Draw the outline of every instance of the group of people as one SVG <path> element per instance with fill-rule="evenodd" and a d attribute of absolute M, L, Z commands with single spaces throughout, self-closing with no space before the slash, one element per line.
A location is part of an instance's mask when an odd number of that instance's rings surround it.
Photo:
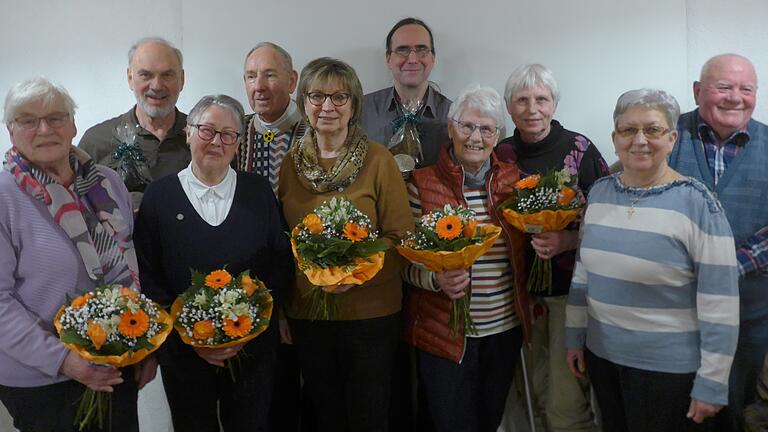
<path fill-rule="evenodd" d="M 768 126 L 752 119 L 758 81 L 751 62 L 731 53 L 710 58 L 693 88 L 698 109 L 682 116 L 676 99 L 662 90 L 634 89 L 618 97 L 612 139 L 622 170 L 612 174 L 597 148 L 585 135 L 565 129 L 554 117 L 561 93 L 550 69 L 538 64 L 523 65 L 510 74 L 503 97 L 491 87 L 471 85 L 450 101 L 428 82 L 436 54 L 432 31 L 421 19 L 407 18 L 395 24 L 385 39 L 386 61 L 394 86 L 365 95 L 354 69 L 341 60 L 324 57 L 309 62 L 298 75 L 286 50 L 271 42 L 258 43 L 246 56 L 243 79 L 252 113 L 247 116 L 238 100 L 226 95 L 203 96 L 187 116 L 175 107 L 185 79 L 182 53 L 162 38 L 143 38 L 129 50 L 127 78 L 137 104 L 126 113 L 90 128 L 75 148 L 75 104 L 64 88 L 39 77 L 15 85 L 6 96 L 3 118 L 12 140 L 0 174 L 0 397 L 20 431 L 72 431 L 76 400 L 85 388 L 113 393 L 111 430 L 138 431 L 137 391 L 154 378 L 158 363 L 175 431 L 253 430 L 384 431 L 392 430 L 495 431 L 501 422 L 521 347 L 543 375 L 533 377 L 534 408 L 549 431 L 743 431 L 743 411 L 753 400 L 768 341 L 768 297 L 760 292 L 768 265 Z M 235 273 L 248 270 L 268 285 L 277 305 L 268 330 L 246 344 L 216 349 L 187 346 L 173 333 L 159 351 L 129 371 L 93 366 L 61 345 L 52 326 L 55 312 L 65 301 L 104 283 L 136 287 L 165 308 L 190 285 L 190 268 L 206 272 L 225 267 Z M 420 216 L 447 204 L 474 209 L 479 222 L 501 226 L 503 235 L 469 269 L 433 272 L 407 262 L 390 247 L 381 272 L 363 285 L 343 285 L 332 291 L 339 308 L 335 320 L 316 320 L 307 315 L 307 292 L 315 288 L 295 266 L 286 232 L 322 202 L 343 195 L 365 214 L 387 244 L 396 246 Z M 525 234 L 506 224 L 497 208 L 523 177 L 566 168 L 588 201 L 582 217 L 563 231 Z M 417 124 L 422 157 L 419 168 L 405 176 L 389 150 L 392 134 L 405 120 Z M 526 279 L 535 256 L 552 261 L 552 292 L 527 293 Z M 456 333 L 447 325 L 452 300 L 467 296 L 477 334 Z M 126 187 L 125 145 L 139 146 L 134 174 L 149 184 Z M 242 350 L 241 364 L 236 381 L 219 369 Z M 422 101 L 416 114 L 403 107 L 412 100 Z M 516 127 L 505 139 L 507 113 Z M 594 389 L 598 407 L 590 406 L 590 388 Z"/>

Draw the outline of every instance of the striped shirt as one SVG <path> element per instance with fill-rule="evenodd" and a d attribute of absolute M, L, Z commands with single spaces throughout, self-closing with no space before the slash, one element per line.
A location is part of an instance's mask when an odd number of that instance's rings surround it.
<path fill-rule="evenodd" d="M 507 253 L 507 245 L 501 235 L 489 250 L 474 263 L 470 269 L 471 279 L 470 315 L 477 329 L 477 335 L 466 334 L 469 337 L 482 337 L 500 333 L 519 325 L 514 309 L 513 274 Z M 472 189 L 465 187 L 464 194 L 468 207 L 475 212 L 478 225 L 494 223 L 489 215 L 487 191 L 480 189 Z M 433 272 L 412 264 L 407 266 L 403 272 L 404 278 L 407 282 L 418 287 L 434 291 L 440 291 L 433 282 Z M 417 189 L 415 185 L 408 183 L 409 199 L 414 218 L 418 220 L 423 215 Z"/>
<path fill-rule="evenodd" d="M 589 196 L 589 203 L 582 227 L 582 237 L 566 313 L 566 344 L 569 349 L 588 348 L 598 356 L 617 364 L 644 370 L 672 373 L 696 373 L 691 397 L 712 404 L 727 405 L 728 378 L 738 338 L 739 303 L 734 241 L 722 207 L 701 183 L 692 179 L 679 180 L 649 189 L 624 187 L 615 174 L 595 182 Z"/>

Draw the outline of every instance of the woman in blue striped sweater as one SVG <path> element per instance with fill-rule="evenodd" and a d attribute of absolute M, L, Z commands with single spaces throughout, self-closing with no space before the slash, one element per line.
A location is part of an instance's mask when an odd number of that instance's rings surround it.
<path fill-rule="evenodd" d="M 580 248 L 567 307 L 566 334 L 569 367 L 576 376 L 588 372 L 601 407 L 604 431 L 665 431 L 712 430 L 712 421 L 705 421 L 727 404 L 728 377 L 737 342 L 739 309 L 736 262 L 732 235 L 722 207 L 700 182 L 680 175 L 666 164 L 677 137 L 675 129 L 680 107 L 672 96 L 663 91 L 643 89 L 626 92 L 619 98 L 614 114 L 613 143 L 625 171 L 598 180 L 591 189 L 582 228 Z"/>

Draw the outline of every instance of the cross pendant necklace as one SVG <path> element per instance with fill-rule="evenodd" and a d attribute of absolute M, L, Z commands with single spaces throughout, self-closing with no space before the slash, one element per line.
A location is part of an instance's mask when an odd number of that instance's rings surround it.
<path fill-rule="evenodd" d="M 635 206 L 638 202 L 645 198 L 646 194 L 647 194 L 648 190 L 645 190 L 641 195 L 636 198 L 630 199 L 630 206 L 626 211 L 628 219 L 631 219 L 634 215 L 636 213 Z"/>

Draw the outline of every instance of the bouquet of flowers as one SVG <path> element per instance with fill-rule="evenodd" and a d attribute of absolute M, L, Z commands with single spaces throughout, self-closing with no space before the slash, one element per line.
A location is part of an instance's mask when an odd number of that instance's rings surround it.
<path fill-rule="evenodd" d="M 192 270 L 191 286 L 174 301 L 171 308 L 171 315 L 175 321 L 174 325 L 183 342 L 191 346 L 211 348 L 223 348 L 245 343 L 262 333 L 268 326 L 272 314 L 273 300 L 265 285 L 258 278 L 252 277 L 247 270 L 234 277 L 227 270 L 221 269 L 205 274 Z M 227 368 L 233 381 L 235 380 L 235 367 L 238 357 L 227 360 Z"/>
<path fill-rule="evenodd" d="M 172 320 L 169 315 L 156 304 L 141 294 L 131 289 L 115 285 L 98 287 L 93 291 L 70 300 L 60 308 L 54 319 L 54 325 L 64 346 L 90 362 L 119 368 L 138 363 L 162 344 L 170 332 Z M 95 420 L 102 429 L 110 412 L 111 394 L 86 389 L 75 416 L 75 424 L 83 431 Z"/>
<path fill-rule="evenodd" d="M 408 235 L 397 248 L 398 252 L 413 263 L 419 264 L 434 272 L 443 272 L 449 270 L 470 268 L 477 259 L 489 250 L 501 233 L 501 228 L 494 225 L 486 225 L 478 226 L 474 212 L 461 206 L 454 208 L 446 204 L 443 209 L 434 210 L 430 213 L 422 216 L 416 224 L 416 231 Z M 453 333 L 457 334 L 462 322 L 466 334 L 477 334 L 476 329 L 470 315 L 469 295 L 452 301 L 449 323 L 452 327 Z"/>
<path fill-rule="evenodd" d="M 313 319 L 333 319 L 337 313 L 332 293 L 338 286 L 346 284 L 360 285 L 374 277 L 383 266 L 384 252 L 389 247 L 372 229 L 370 219 L 352 205 L 346 197 L 335 197 L 310 212 L 292 231 L 291 236 L 292 249 L 299 268 L 316 288 L 309 291 L 309 316 Z"/>
<path fill-rule="evenodd" d="M 543 176 L 535 175 L 517 181 L 513 194 L 499 206 L 506 221 L 519 230 L 528 233 L 540 233 L 546 231 L 557 231 L 562 230 L 578 216 L 584 204 L 583 197 L 576 188 L 576 177 L 571 175 L 566 168 L 559 171 L 553 171 Z M 542 259 L 536 255 L 526 286 L 530 292 L 551 292 L 551 261 Z"/>

